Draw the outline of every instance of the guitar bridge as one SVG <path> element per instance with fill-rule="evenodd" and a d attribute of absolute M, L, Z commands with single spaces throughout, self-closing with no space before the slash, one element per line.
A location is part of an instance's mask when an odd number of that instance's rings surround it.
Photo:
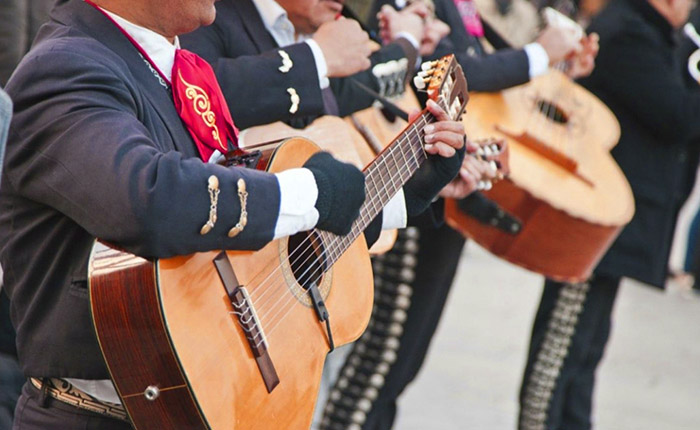
<path fill-rule="evenodd" d="M 213 262 L 234 309 L 232 313 L 236 315 L 239 323 L 243 331 L 254 356 L 264 382 L 269 393 L 278 385 L 280 381 L 268 352 L 268 343 L 252 302 L 245 287 L 239 284 L 226 253 L 222 251 L 215 257 Z"/>

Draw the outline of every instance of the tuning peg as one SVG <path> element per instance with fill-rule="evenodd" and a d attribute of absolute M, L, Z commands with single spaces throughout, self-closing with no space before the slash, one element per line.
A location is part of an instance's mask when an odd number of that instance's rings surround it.
<path fill-rule="evenodd" d="M 491 169 L 494 173 L 498 171 L 498 165 L 494 160 L 490 161 L 489 165 Z"/>
<path fill-rule="evenodd" d="M 485 185 L 484 190 L 487 191 L 491 189 L 492 189 L 493 185 L 491 181 L 485 181 Z"/>
<path fill-rule="evenodd" d="M 421 75 L 419 74 L 414 77 L 413 82 L 414 84 L 418 90 L 422 90 L 426 88 L 426 83 L 430 81 L 432 79 L 428 77 L 419 76 Z"/>
<path fill-rule="evenodd" d="M 485 156 L 488 157 L 494 155 L 496 155 L 488 145 L 483 147 L 484 153 Z"/>
<path fill-rule="evenodd" d="M 388 74 L 387 67 L 386 63 L 379 63 L 372 68 L 372 73 L 378 78 L 382 77 Z"/>
<path fill-rule="evenodd" d="M 493 143 L 495 144 L 491 144 L 490 147 L 493 153 L 496 154 L 500 153 L 501 151 L 501 149 L 497 144 Z"/>
<path fill-rule="evenodd" d="M 418 76 L 415 76 L 413 80 L 413 82 L 415 86 L 418 90 L 422 90 L 426 88 L 426 84 L 422 77 Z"/>
<path fill-rule="evenodd" d="M 426 71 L 433 69 L 437 64 L 438 63 L 437 60 L 435 61 L 428 61 L 421 64 L 421 70 Z"/>

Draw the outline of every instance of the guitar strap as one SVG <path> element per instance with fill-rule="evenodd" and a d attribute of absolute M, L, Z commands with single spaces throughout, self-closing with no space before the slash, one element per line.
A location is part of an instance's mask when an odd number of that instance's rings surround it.
<path fill-rule="evenodd" d="M 350 78 L 350 80 L 357 88 L 366 93 L 382 104 L 384 109 L 393 115 L 402 119 L 408 122 L 409 118 L 409 114 L 392 102 L 364 84 L 356 80 L 357 79 Z"/>

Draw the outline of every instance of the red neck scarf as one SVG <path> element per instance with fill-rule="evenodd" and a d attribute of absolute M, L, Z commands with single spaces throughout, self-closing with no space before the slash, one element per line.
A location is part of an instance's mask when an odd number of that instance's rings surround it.
<path fill-rule="evenodd" d="M 238 149 L 238 130 L 235 126 L 228 107 L 212 68 L 206 61 L 190 51 L 180 49 L 176 51 L 172 73 L 172 91 L 175 107 L 178 114 L 188 130 L 195 143 L 201 157 L 205 162 L 210 159 L 215 150 L 225 155 L 230 149 Z M 84 0 L 105 15 L 125 36 L 159 75 L 164 81 L 169 82 L 166 77 L 136 40 L 132 37 L 116 22 L 100 8 L 89 0 Z"/>
<path fill-rule="evenodd" d="M 484 37 L 484 29 L 475 4 L 474 0 L 453 0 L 463 22 L 465 28 L 470 35 L 477 37 Z"/>

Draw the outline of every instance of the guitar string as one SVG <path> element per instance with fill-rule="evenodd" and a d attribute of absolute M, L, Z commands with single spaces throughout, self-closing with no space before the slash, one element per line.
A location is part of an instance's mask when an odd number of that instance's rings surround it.
<path fill-rule="evenodd" d="M 280 325 L 299 302 L 293 294 L 282 295 L 281 298 L 286 297 L 285 303 L 281 306 L 278 306 L 277 309 L 273 314 L 267 313 L 268 317 L 263 324 L 261 320 L 261 325 L 268 327 L 265 331 L 266 335 L 272 335 Z M 405 173 L 409 172 L 409 168 L 407 167 L 393 176 L 401 175 L 402 178 Z M 346 239 L 348 237 L 338 237 L 338 241 L 342 244 Z M 412 152 L 411 154 L 415 161 L 418 162 L 416 154 Z M 322 267 L 320 266 L 315 269 L 316 273 Z M 260 339 L 257 343 L 259 345 L 264 339 Z"/>
<path fill-rule="evenodd" d="M 269 273 L 264 270 L 270 265 L 274 265 L 274 261 L 282 258 L 285 250 L 280 250 L 275 256 L 270 259 L 269 264 L 249 280 L 248 285 L 257 285 L 256 290 L 260 290 L 260 287 L 264 286 L 270 279 L 274 275 L 276 271 Z M 289 254 L 289 257 L 293 257 L 296 255 L 303 255 L 311 250 L 313 243 L 309 237 L 306 237 L 293 252 Z M 251 291 L 251 298 L 254 298 L 259 301 L 263 296 L 255 297 L 255 293 Z M 267 273 L 267 276 L 267 277 L 258 283 L 256 280 Z M 397 141 L 401 139 L 408 138 L 408 134 L 396 139 Z M 423 120 L 422 116 L 415 121 Z M 398 145 L 395 145 L 390 148 L 398 147 Z M 291 264 L 297 264 L 296 260 Z M 307 248 L 302 248 L 305 244 Z M 316 229 L 311 231 L 317 231 Z M 283 238 L 278 240 L 284 240 Z"/>
<path fill-rule="evenodd" d="M 421 122 L 424 126 L 426 123 L 425 112 L 421 116 L 414 121 L 406 134 L 401 138 L 397 139 L 399 142 L 415 140 L 416 136 L 419 140 L 422 129 L 417 127 Z M 283 288 L 281 298 L 284 298 L 287 293 L 286 283 L 283 279 L 281 284 L 270 286 L 264 284 L 268 282 L 264 282 L 254 287 L 252 286 L 256 284 L 249 284 L 251 287 L 251 296 L 254 291 L 261 291 L 261 289 L 269 291 L 279 291 L 281 285 Z M 334 239 L 332 242 L 325 242 L 326 247 L 321 254 L 321 257 L 324 258 L 332 253 L 335 254 L 342 245 L 343 247 L 343 242 Z M 271 307 L 262 306 L 258 305 L 261 310 L 261 316 L 260 320 L 266 319 L 280 300 L 279 298 Z M 297 257 L 296 262 L 300 258 L 299 255 L 303 256 L 304 254 L 313 244 L 309 238 L 305 241 L 309 244 L 306 250 L 302 250 L 301 252 L 292 252 L 290 256 L 286 259 Z M 394 145 L 387 149 L 387 154 L 394 156 L 396 151 L 400 151 L 401 145 Z M 370 199 L 365 208 L 369 208 L 369 204 L 376 208 L 376 200 L 382 196 L 378 194 L 374 198 Z M 274 270 L 270 273 L 266 279 L 270 278 L 282 268 L 279 264 Z M 307 274 L 312 266 L 306 269 L 299 278 L 303 279 Z M 316 254 L 312 252 L 308 254 L 306 260 L 316 257 Z M 367 209 L 363 212 L 363 217 L 367 218 Z M 272 294 L 271 300 L 274 300 L 276 294 Z M 256 302 L 260 302 L 260 297 L 259 295 Z M 267 300 L 262 303 L 266 304 L 270 301 Z M 272 315 L 276 316 L 279 312 L 277 312 Z M 402 175 L 406 171 L 400 171 Z M 304 242 L 299 246 L 303 246 Z M 251 297 L 251 301 L 255 302 Z M 272 317 L 268 320 L 272 321 Z M 293 297 L 290 293 L 289 295 Z M 263 309 L 265 309 L 263 314 Z"/>
<path fill-rule="evenodd" d="M 326 243 L 326 248 L 319 254 L 310 253 L 302 264 L 305 264 L 315 257 L 322 260 L 329 255 L 335 255 L 344 245 L 344 239 L 348 236 L 334 236 L 331 243 Z M 279 306 L 277 306 L 280 300 L 288 295 L 282 294 L 272 306 L 268 306 L 269 300 L 256 304 L 261 311 L 261 320 L 265 317 L 269 316 L 271 312 L 277 310 L 273 317 L 279 312 Z M 311 265 L 300 275 L 296 278 L 304 279 L 310 276 L 309 270 L 314 270 L 313 275 L 316 276 L 319 269 L 323 271 L 323 264 L 316 266 Z M 399 166 L 399 170 L 395 172 L 389 172 L 390 181 L 397 175 L 404 176 L 407 172 L 410 176 L 410 166 Z M 420 139 L 420 130 L 416 129 L 415 122 L 410 131 L 406 136 L 406 140 L 416 137 Z M 383 198 L 380 194 L 375 194 L 364 207 L 369 208 L 370 203 L 375 209 L 377 201 Z M 388 150 L 387 154 L 394 155 L 399 145 L 395 145 Z M 426 119 L 421 117 L 421 122 L 424 122 L 423 126 L 427 124 Z M 282 282 L 281 284 L 286 292 L 286 283 Z M 367 216 L 367 210 L 362 214 L 363 218 Z M 261 286 L 256 286 L 255 291 L 260 290 Z M 287 299 L 290 300 L 295 296 L 291 295 Z M 267 289 L 270 290 L 274 289 L 274 287 Z M 268 320 L 272 321 L 272 317 Z M 415 136 L 410 136 L 415 133 Z M 261 299 L 258 296 L 258 301 Z M 265 309 L 264 313 L 262 309 Z"/>
<path fill-rule="evenodd" d="M 266 312 L 266 316 L 269 316 L 264 324 L 268 326 L 268 332 L 270 333 L 274 332 L 275 328 L 283 321 L 294 306 L 294 304 L 297 300 L 293 294 L 289 294 L 280 296 L 280 299 L 287 298 L 284 304 L 277 306 L 275 311 L 271 315 L 271 311 Z M 345 247 L 345 243 L 349 240 L 347 235 L 342 237 L 337 237 L 335 244 L 330 244 L 331 253 L 334 255 L 339 248 Z M 404 177 L 409 178 L 411 173 L 409 165 L 404 167 L 395 173 L 390 173 L 390 180 L 399 177 L 402 181 Z M 320 274 L 317 272 L 321 271 L 320 275 L 322 275 L 324 270 L 323 265 L 318 265 L 313 270 L 312 276 L 315 277 Z M 411 154 L 417 166 L 421 165 L 413 152 Z M 286 308 L 287 310 L 278 319 L 278 317 Z M 353 243 L 358 238 L 354 238 L 351 243 Z M 288 306 L 291 301 L 292 306 Z M 332 250 L 335 246 L 336 250 Z M 308 272 L 309 268 L 305 271 Z"/>

